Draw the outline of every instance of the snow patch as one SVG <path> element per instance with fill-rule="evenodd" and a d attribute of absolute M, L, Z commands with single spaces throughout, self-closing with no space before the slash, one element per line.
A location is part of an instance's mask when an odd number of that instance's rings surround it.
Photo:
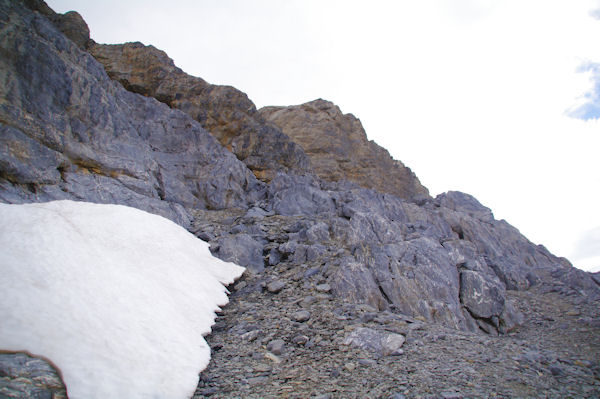
<path fill-rule="evenodd" d="M 230 284 L 243 273 L 245 268 L 214 258 L 205 243 L 171 221 L 130 207 L 67 201 L 18 205 L 0 205 L 0 349 L 8 351 L 25 351 L 51 360 L 60 370 L 70 398 L 190 398 L 195 391 L 199 373 L 210 361 L 210 349 L 202 336 L 210 333 L 216 311 L 228 302 L 227 291 L 223 284 Z"/>

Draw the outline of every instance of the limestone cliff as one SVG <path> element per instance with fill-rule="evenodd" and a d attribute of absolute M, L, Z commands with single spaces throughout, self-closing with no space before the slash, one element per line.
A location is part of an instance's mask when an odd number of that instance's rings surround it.
<path fill-rule="evenodd" d="M 296 143 L 300 145 L 309 156 L 312 169 L 320 177 L 328 181 L 350 180 L 363 187 L 409 199 L 428 196 L 428 190 L 421 185 L 414 173 L 401 162 L 393 159 L 386 150 L 368 139 L 359 119 L 350 114 L 343 114 L 337 106 L 328 101 L 320 99 L 300 105 L 284 107 L 271 106 L 260 109 L 259 113 L 277 126 Z"/>

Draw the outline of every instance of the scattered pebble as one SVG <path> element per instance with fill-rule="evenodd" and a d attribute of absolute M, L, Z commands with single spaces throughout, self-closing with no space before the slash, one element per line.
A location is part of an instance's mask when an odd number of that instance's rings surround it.
<path fill-rule="evenodd" d="M 284 288 L 286 284 L 283 281 L 277 280 L 273 281 L 271 281 L 271 282 L 267 284 L 267 290 L 271 293 L 278 293 Z"/>
<path fill-rule="evenodd" d="M 305 310 L 301 310 L 301 311 L 294 312 L 291 316 L 294 321 L 299 322 L 304 322 L 309 320 L 311 316 L 310 312 Z"/>
<path fill-rule="evenodd" d="M 277 340 L 270 341 L 268 345 L 267 344 L 267 349 L 272 353 L 276 355 L 280 355 L 284 352 L 285 344 L 284 340 L 280 339 L 275 339 Z"/>
<path fill-rule="evenodd" d="M 326 283 L 322 284 L 320 284 L 315 287 L 318 292 L 320 292 L 325 293 L 330 291 L 331 289 L 330 285 Z"/>

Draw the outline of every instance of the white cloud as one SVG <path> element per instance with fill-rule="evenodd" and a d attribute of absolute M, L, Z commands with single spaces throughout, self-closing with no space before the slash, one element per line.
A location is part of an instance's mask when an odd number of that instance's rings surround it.
<path fill-rule="evenodd" d="M 581 96 L 579 105 L 572 107 L 568 112 L 569 116 L 585 120 L 592 119 L 596 119 L 600 118 L 600 63 L 587 62 L 582 64 L 578 70 L 578 72 L 585 73 L 589 76 L 589 80 L 591 84 L 591 88 Z"/>
<path fill-rule="evenodd" d="M 579 238 L 575 244 L 574 249 L 571 255 L 571 259 L 575 265 L 586 270 L 595 271 L 600 271 L 600 225 L 594 228 L 584 232 Z"/>

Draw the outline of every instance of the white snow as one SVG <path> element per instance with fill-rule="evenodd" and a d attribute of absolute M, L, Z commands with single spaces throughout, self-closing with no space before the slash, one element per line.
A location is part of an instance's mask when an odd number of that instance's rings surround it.
<path fill-rule="evenodd" d="M 193 395 L 198 381 L 198 373 L 209 363 L 210 349 L 202 336 L 210 332 L 217 309 L 228 302 L 225 286 L 243 273 L 245 268 L 213 258 L 206 244 L 176 224 L 164 218 L 129 207 L 68 201 L 18 205 L 0 204 L 0 350 L 25 351 L 51 360 L 60 370 L 70 398 L 188 398 Z"/>

